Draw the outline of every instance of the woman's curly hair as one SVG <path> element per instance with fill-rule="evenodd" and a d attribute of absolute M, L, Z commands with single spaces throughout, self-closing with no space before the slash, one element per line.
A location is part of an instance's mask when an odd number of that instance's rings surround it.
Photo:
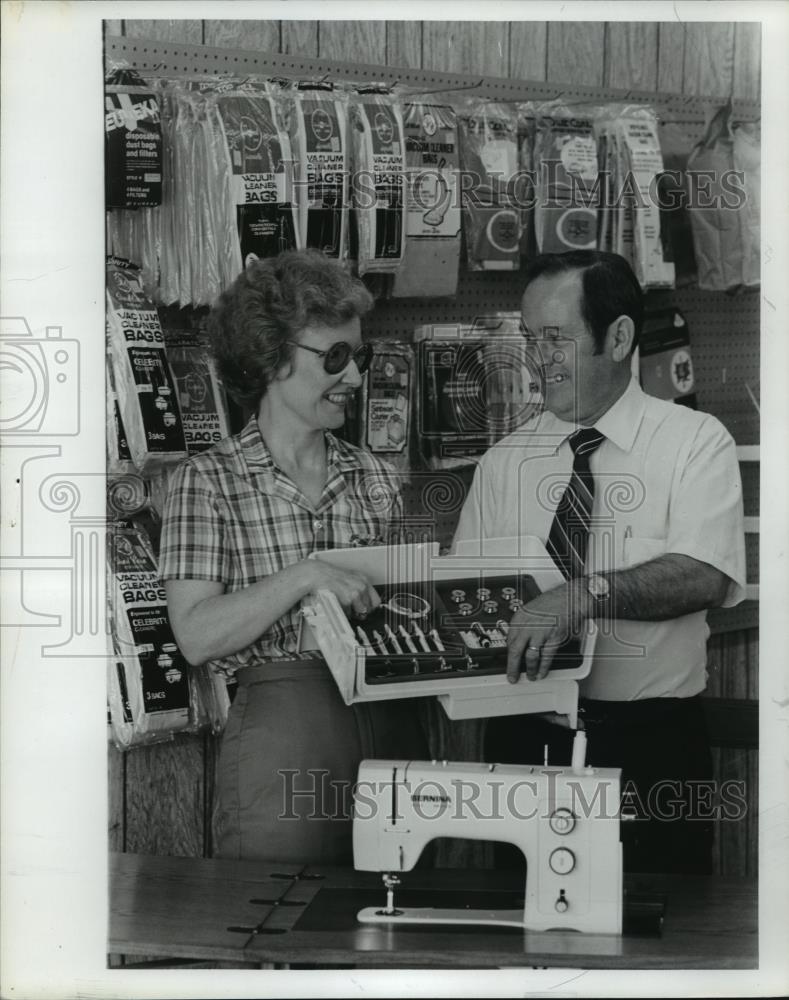
<path fill-rule="evenodd" d="M 373 298 L 360 280 L 352 276 L 336 261 L 316 249 L 285 251 L 276 257 L 253 261 L 220 296 L 209 315 L 208 328 L 212 349 L 227 391 L 240 405 L 256 407 L 278 371 L 291 360 L 294 348 L 286 342 L 296 339 L 306 326 L 316 322 L 332 327 L 341 325 L 368 312 L 373 307 Z"/>

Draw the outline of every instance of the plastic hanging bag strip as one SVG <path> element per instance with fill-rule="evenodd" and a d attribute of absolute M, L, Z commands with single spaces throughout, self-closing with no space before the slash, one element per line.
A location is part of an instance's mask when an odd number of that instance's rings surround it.
<path fill-rule="evenodd" d="M 392 292 L 393 297 L 450 297 L 456 294 L 457 289 L 461 239 L 461 214 L 459 188 L 459 150 L 456 112 L 449 104 L 416 98 L 404 104 L 404 127 L 406 158 L 406 202 L 405 245 L 403 261 L 395 274 Z"/>
<path fill-rule="evenodd" d="M 398 269 L 403 256 L 404 245 L 405 157 L 402 114 L 398 103 L 390 94 L 361 92 L 352 96 L 349 103 L 353 156 L 353 201 L 358 240 L 357 257 L 359 275 L 369 272 L 392 273 Z"/>
<path fill-rule="evenodd" d="M 290 139 L 282 121 L 282 111 L 274 94 L 259 90 L 247 94 L 236 89 L 215 94 L 211 99 L 217 108 L 226 145 L 225 158 L 232 173 L 232 188 L 237 214 L 238 237 L 242 261 L 246 264 L 252 259 L 270 257 L 297 246 L 296 217 L 293 201 L 293 168 Z"/>
<path fill-rule="evenodd" d="M 513 196 L 513 185 L 517 180 L 518 171 L 517 114 L 513 106 L 471 99 L 465 101 L 459 115 L 459 126 L 462 173 L 462 195 L 468 267 L 472 270 L 517 270 L 520 264 L 521 214 L 517 201 Z"/>
<path fill-rule="evenodd" d="M 157 310 L 144 291 L 137 269 L 125 262 L 110 260 L 107 266 L 107 317 L 108 337 L 120 410 L 133 463 L 141 472 L 153 471 L 165 464 L 181 461 L 187 454 L 177 395 L 165 352 L 164 339 Z"/>
<path fill-rule="evenodd" d="M 292 149 L 296 164 L 296 199 L 298 220 L 299 246 L 319 249 L 331 257 L 343 260 L 347 255 L 348 235 L 348 159 L 346 135 L 347 131 L 347 98 L 342 92 L 315 88 L 294 91 L 293 113 L 290 119 Z"/>

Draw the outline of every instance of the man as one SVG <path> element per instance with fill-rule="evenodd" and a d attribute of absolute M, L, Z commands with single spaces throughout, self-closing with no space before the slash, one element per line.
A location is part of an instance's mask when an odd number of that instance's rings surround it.
<path fill-rule="evenodd" d="M 594 765 L 622 767 L 625 797 L 637 819 L 621 825 L 626 870 L 708 872 L 711 865 L 711 758 L 699 696 L 706 684 L 706 609 L 736 604 L 744 597 L 744 545 L 740 478 L 733 439 L 714 417 L 644 395 L 630 370 L 643 316 L 643 294 L 628 264 L 618 255 L 593 250 L 538 257 L 527 269 L 522 305 L 523 325 L 544 398 L 544 410 L 490 450 L 480 462 L 454 540 L 534 535 L 544 543 L 567 582 L 538 596 L 514 615 L 508 637 L 508 678 L 515 683 L 524 671 L 528 681 L 548 676 L 558 646 L 595 619 L 600 630 L 590 674 L 581 684 L 580 710 L 588 741 L 587 759 Z M 491 720 L 488 727 L 487 760 L 540 763 L 547 742 L 553 764 L 570 762 L 570 731 L 530 715 Z"/>

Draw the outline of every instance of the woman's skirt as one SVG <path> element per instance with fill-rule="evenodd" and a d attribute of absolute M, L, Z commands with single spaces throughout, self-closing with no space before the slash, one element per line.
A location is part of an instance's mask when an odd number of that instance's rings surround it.
<path fill-rule="evenodd" d="M 362 758 L 423 759 L 429 755 L 415 700 L 410 699 L 345 706 L 327 665 L 321 659 L 264 663 L 238 672 L 238 688 L 223 736 L 217 770 L 213 821 L 214 855 L 223 858 L 276 860 L 300 863 L 349 864 L 352 860 L 352 820 L 353 788 Z"/>

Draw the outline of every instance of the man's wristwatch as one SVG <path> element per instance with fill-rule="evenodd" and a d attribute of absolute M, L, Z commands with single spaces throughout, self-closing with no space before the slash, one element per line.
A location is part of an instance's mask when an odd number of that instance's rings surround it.
<path fill-rule="evenodd" d="M 587 593 L 593 598 L 593 607 L 598 613 L 608 606 L 611 590 L 609 582 L 605 577 L 598 574 L 594 574 L 586 578 L 586 585 Z"/>

